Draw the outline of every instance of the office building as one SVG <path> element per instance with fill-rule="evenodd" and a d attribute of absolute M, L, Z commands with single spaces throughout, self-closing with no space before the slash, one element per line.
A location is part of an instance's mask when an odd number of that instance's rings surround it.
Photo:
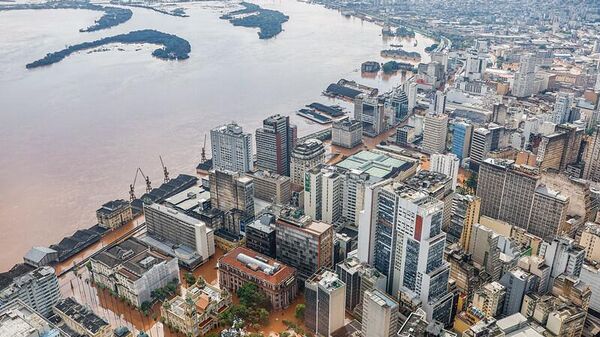
<path fill-rule="evenodd" d="M 363 135 L 370 137 L 376 137 L 384 131 L 386 126 L 385 115 L 385 108 L 383 103 L 378 100 L 378 98 L 371 97 L 361 94 L 356 97 L 354 101 L 354 119 L 362 123 L 362 129 Z"/>
<path fill-rule="evenodd" d="M 244 133 L 242 127 L 233 122 L 229 124 L 220 126 L 211 130 L 210 134 L 211 138 L 212 160 L 213 168 L 217 170 L 226 170 L 236 172 L 249 172 L 252 168 L 252 142 L 250 133 Z"/>
<path fill-rule="evenodd" d="M 212 207 L 227 212 L 234 209 L 242 211 L 250 217 L 254 217 L 254 182 L 252 177 L 236 172 L 228 171 L 212 170 L 209 175 L 211 202 Z"/>
<path fill-rule="evenodd" d="M 51 313 L 53 305 L 57 303 L 61 295 L 60 294 L 58 280 L 52 267 L 44 266 L 36 269 L 25 265 L 18 265 L 9 271 L 0 274 L 0 310 L 4 309 L 9 303 L 17 299 L 22 301 L 23 303 L 43 316 L 47 316 Z"/>
<path fill-rule="evenodd" d="M 169 300 L 165 301 L 161 308 L 161 319 L 164 319 L 165 324 L 175 329 L 186 336 L 193 337 L 204 336 L 214 329 L 219 327 L 219 314 L 231 306 L 232 302 L 232 297 L 230 293 L 215 286 L 206 283 L 202 278 L 196 283 L 185 290 L 185 295 L 179 295 Z"/>
<path fill-rule="evenodd" d="M 334 224 L 342 217 L 344 177 L 336 171 L 335 167 L 327 166 L 321 164 L 306 171 L 304 182 L 304 207 L 305 213 L 315 220 L 320 220 L 326 223 Z"/>
<path fill-rule="evenodd" d="M 535 191 L 528 228 L 528 232 L 549 241 L 561 233 L 566 222 L 569 203 L 569 198 L 558 191 L 551 190 L 546 185 L 539 185 Z"/>
<path fill-rule="evenodd" d="M 268 172 L 270 171 L 258 171 L 251 174 L 254 185 L 254 197 L 266 201 L 277 204 L 284 205 L 288 204 L 291 199 L 291 179 L 290 177 Z"/>
<path fill-rule="evenodd" d="M 309 139 L 299 144 L 292 150 L 291 167 L 291 173 L 292 183 L 301 186 L 303 185 L 304 181 L 305 172 L 318 165 L 325 162 L 325 149 L 322 142 L 317 139 Z"/>
<path fill-rule="evenodd" d="M 62 299 L 54 306 L 53 311 L 69 329 L 78 334 L 91 337 L 113 337 L 113 332 L 109 323 L 102 318 L 98 316 L 89 309 L 78 303 L 73 298 L 70 297 Z"/>
<path fill-rule="evenodd" d="M 404 180 L 404 184 L 413 189 L 422 191 L 426 193 L 430 196 L 442 202 L 444 206 L 443 222 L 442 223 L 444 231 L 445 229 L 446 231 L 450 224 L 453 204 L 453 199 L 454 193 L 452 189 L 452 178 L 442 173 L 422 170 L 413 176 Z"/>
<path fill-rule="evenodd" d="M 353 148 L 357 146 L 362 143 L 362 122 L 357 120 L 353 120 L 346 118 L 341 120 L 332 122 L 332 145 L 339 146 L 345 148 Z"/>
<path fill-rule="evenodd" d="M 291 153 L 296 142 L 297 133 L 296 127 L 290 124 L 288 116 L 283 116 L 278 114 L 269 117 L 263 120 L 263 127 L 256 130 L 256 168 L 280 175 L 290 176 L 290 163 Z"/>
<path fill-rule="evenodd" d="M 275 219 L 275 215 L 266 213 L 260 217 L 246 227 L 246 247 L 261 254 L 274 258 L 276 257 L 276 230 L 274 225 Z"/>
<path fill-rule="evenodd" d="M 498 243 L 500 236 L 488 228 L 480 224 L 477 223 L 472 226 L 468 251 L 471 255 L 473 263 L 478 269 L 486 272 L 490 275 L 492 280 L 497 281 L 500 277 L 502 272 L 500 258 L 500 250 L 498 247 Z"/>
<path fill-rule="evenodd" d="M 585 226 L 580 237 L 579 244 L 585 251 L 585 258 L 588 260 L 600 263 L 600 224 L 596 223 L 589 222 L 585 224 Z"/>
<path fill-rule="evenodd" d="M 515 269 L 511 270 L 503 275 L 499 282 L 501 285 L 505 287 L 506 291 L 502 312 L 503 316 L 508 316 L 520 312 L 525 295 L 534 292 L 537 288 L 537 277 L 516 267 Z"/>
<path fill-rule="evenodd" d="M 574 100 L 573 94 L 566 93 L 562 92 L 559 92 L 556 98 L 554 109 L 552 115 L 552 122 L 558 125 L 565 123 L 568 121 L 571 110 Z"/>
<path fill-rule="evenodd" d="M 452 200 L 452 207 L 450 224 L 447 230 L 447 240 L 452 243 L 460 243 L 460 246 L 466 251 L 468 251 L 470 243 L 470 239 L 473 225 L 479 221 L 480 207 L 481 203 L 479 198 L 471 195 L 455 194 Z"/>
<path fill-rule="evenodd" d="M 456 155 L 452 154 L 438 154 L 436 153 L 431 155 L 430 162 L 430 171 L 436 172 L 444 174 L 452 179 L 452 190 L 456 190 L 457 185 L 458 173 L 460 165 L 460 161 Z"/>
<path fill-rule="evenodd" d="M 93 281 L 126 299 L 132 306 L 141 307 L 144 302 L 150 303 L 153 299 L 151 295 L 154 290 L 165 287 L 174 280 L 179 280 L 178 258 L 168 257 L 150 249 L 146 244 L 135 238 L 130 238 L 89 258 Z"/>
<path fill-rule="evenodd" d="M 424 152 L 429 154 L 440 153 L 446 153 L 446 142 L 448 126 L 448 116 L 443 114 L 427 114 L 424 119 L 424 126 L 422 147 Z"/>
<path fill-rule="evenodd" d="M 502 312 L 504 297 L 506 293 L 506 288 L 498 282 L 492 282 L 486 284 L 477 291 L 475 293 L 473 296 L 473 306 L 483 313 L 487 318 L 491 318 L 496 317 Z"/>
<path fill-rule="evenodd" d="M 158 204 L 144 205 L 144 211 L 148 236 L 143 241 L 164 253 L 178 258 L 180 263 L 187 268 L 194 268 L 208 260 L 215 253 L 214 232 L 203 222 L 172 209 Z M 174 250 L 172 247 L 178 247 Z"/>
<path fill-rule="evenodd" d="M 5 305 L 0 311 L 0 336 L 13 337 L 69 337 L 67 334 L 47 319 L 21 301 L 17 299 Z"/>
<path fill-rule="evenodd" d="M 396 130 L 396 143 L 404 146 L 412 144 L 415 139 L 415 132 L 414 127 L 413 127 L 409 125 L 403 125 L 405 126 L 398 127 Z"/>
<path fill-rule="evenodd" d="M 562 274 L 568 276 L 572 276 L 579 277 L 585 258 L 585 250 L 572 239 L 567 237 L 559 237 L 549 242 L 543 242 L 541 246 L 539 255 L 545 260 L 546 265 L 550 266 L 551 270 L 550 274 L 552 280 Z"/>
<path fill-rule="evenodd" d="M 336 331 L 344 326 L 345 314 L 345 289 L 346 285 L 340 280 L 334 272 L 327 270 L 321 270 L 306 280 L 304 293 L 306 309 L 305 310 L 305 324 L 308 330 L 319 336 L 327 337 L 332 335 Z"/>
<path fill-rule="evenodd" d="M 420 308 L 410 313 L 410 314 L 398 332 L 397 336 L 400 337 L 457 337 L 457 334 L 445 329 L 442 323 L 426 320 L 426 313 Z"/>
<path fill-rule="evenodd" d="M 444 92 L 437 90 L 435 96 L 434 96 L 432 104 L 430 105 L 429 112 L 432 115 L 443 115 L 445 114 L 446 106 L 446 96 Z"/>
<path fill-rule="evenodd" d="M 474 130 L 471 141 L 470 154 L 470 167 L 477 170 L 479 166 L 487 157 L 490 152 L 500 149 L 502 145 L 502 140 L 504 136 L 504 128 L 492 123 L 485 128 L 481 127 Z"/>
<path fill-rule="evenodd" d="M 313 221 L 309 216 L 296 214 L 290 210 L 283 210 L 280 218 L 276 222 L 276 243 L 277 259 L 284 263 L 293 267 L 297 270 L 299 279 L 303 281 L 307 279 L 321 268 L 333 268 L 334 231 L 332 226 L 323 222 L 317 221 Z"/>
<path fill-rule="evenodd" d="M 124 200 L 120 199 L 118 200 L 111 201 L 102 205 L 102 207 L 96 211 L 96 215 L 99 226 L 104 228 L 111 229 L 118 227 L 132 220 L 133 216 L 131 207 L 130 203 Z"/>
<path fill-rule="evenodd" d="M 383 95 L 384 103 L 384 108 L 387 114 L 386 118 L 388 126 L 398 125 L 400 123 L 406 120 L 408 116 L 408 98 L 405 92 L 401 89 L 397 89 Z"/>
<path fill-rule="evenodd" d="M 473 132 L 473 125 L 465 121 L 457 121 L 453 123 L 452 145 L 451 152 L 456 155 L 461 163 L 470 155 L 471 140 Z"/>
<path fill-rule="evenodd" d="M 361 329 L 363 336 L 384 337 L 394 337 L 398 332 L 399 326 L 399 306 L 397 302 L 380 290 L 375 289 L 365 291 L 363 298 L 363 309 Z"/>
<path fill-rule="evenodd" d="M 218 269 L 220 287 L 235 292 L 242 286 L 247 283 L 252 283 L 256 284 L 269 300 L 273 309 L 277 310 L 289 307 L 296 297 L 298 286 L 296 280 L 296 271 L 294 268 L 244 247 L 237 247 L 226 254 L 219 259 L 219 271 Z"/>
<path fill-rule="evenodd" d="M 338 277 L 346 286 L 346 311 L 351 312 L 356 311 L 357 306 L 362 302 L 365 291 L 370 290 L 377 289 L 385 291 L 386 283 L 385 277 L 375 269 L 365 263 L 362 263 L 357 257 L 353 256 L 354 257 L 349 257 L 336 265 L 336 273 Z M 361 317 L 362 313 L 362 306 L 361 308 L 358 317 Z"/>
<path fill-rule="evenodd" d="M 472 52 L 467 55 L 467 59 L 465 69 L 465 77 L 472 81 L 477 80 L 483 80 L 483 75 L 486 69 L 487 64 L 487 60 L 484 56 L 480 56 L 477 52 Z"/>
<path fill-rule="evenodd" d="M 512 95 L 516 97 L 526 97 L 530 96 L 534 94 L 533 87 L 534 89 L 535 72 L 536 58 L 534 54 L 525 54 L 521 55 L 520 62 L 519 71 L 515 74 L 512 87 Z"/>
<path fill-rule="evenodd" d="M 584 160 L 585 164 L 583 174 L 583 178 L 590 181 L 595 182 L 600 182 L 600 129 L 596 128 L 593 132 L 592 135 L 587 137 L 587 138 L 584 156 Z"/>

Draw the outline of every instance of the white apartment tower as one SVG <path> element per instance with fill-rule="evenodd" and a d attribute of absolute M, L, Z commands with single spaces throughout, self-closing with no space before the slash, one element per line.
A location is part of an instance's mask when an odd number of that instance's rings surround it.
<path fill-rule="evenodd" d="M 249 172 L 252 168 L 252 145 L 250 133 L 244 133 L 242 127 L 233 122 L 229 124 L 220 126 L 211 130 L 211 146 L 212 152 L 213 168 L 220 170 L 226 170 L 236 172 Z"/>

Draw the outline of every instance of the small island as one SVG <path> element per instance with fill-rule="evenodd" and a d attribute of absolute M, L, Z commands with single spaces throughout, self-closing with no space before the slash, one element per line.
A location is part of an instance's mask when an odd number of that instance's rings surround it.
<path fill-rule="evenodd" d="M 393 60 L 387 62 L 383 64 L 382 68 L 384 73 L 387 74 L 392 74 L 400 70 L 405 71 L 414 71 L 414 68 L 412 64 L 394 61 Z"/>
<path fill-rule="evenodd" d="M 130 7 L 141 8 L 151 10 L 163 14 L 171 16 L 182 17 L 189 17 L 184 8 L 180 7 L 175 8 L 170 10 L 163 7 L 156 6 L 148 4 L 135 2 L 128 2 L 121 0 L 113 0 L 109 3 L 116 5 L 126 6 Z"/>
<path fill-rule="evenodd" d="M 272 10 L 264 9 L 257 5 L 246 2 L 239 3 L 245 8 L 243 9 L 237 10 L 221 16 L 221 19 L 227 20 L 235 26 L 239 26 L 255 28 L 261 29 L 258 33 L 260 39 L 269 39 L 279 34 L 282 30 L 282 24 L 288 21 L 289 17 L 278 11 Z"/>
<path fill-rule="evenodd" d="M 439 44 L 437 43 L 435 43 L 430 46 L 425 48 L 425 52 L 430 53 L 434 51 L 438 48 Z"/>
<path fill-rule="evenodd" d="M 188 41 L 177 36 L 154 30 L 141 30 L 104 38 L 90 42 L 86 42 L 68 47 L 60 51 L 47 54 L 44 58 L 25 65 L 27 69 L 31 69 L 49 65 L 59 62 L 68 56 L 76 52 L 94 48 L 113 43 L 123 43 L 127 44 L 136 43 L 147 43 L 151 44 L 162 45 L 163 47 L 157 49 L 152 52 L 152 56 L 165 60 L 183 60 L 188 58 L 191 51 L 191 47 Z"/>
<path fill-rule="evenodd" d="M 381 52 L 381 56 L 383 57 L 413 61 L 417 62 L 421 60 L 421 55 L 417 52 L 406 51 L 402 49 L 398 48 L 399 49 L 392 49 L 382 50 Z"/>
<path fill-rule="evenodd" d="M 95 24 L 86 28 L 80 29 L 80 32 L 92 32 L 110 28 L 126 22 L 131 18 L 133 14 L 131 10 L 122 8 L 115 7 L 103 6 L 82 1 L 48 1 L 50 2 L 38 3 L 20 3 L 16 4 L 0 5 L 0 11 L 19 10 L 31 10 L 54 9 L 82 9 L 105 12 L 100 18 L 101 19 L 96 20 Z"/>

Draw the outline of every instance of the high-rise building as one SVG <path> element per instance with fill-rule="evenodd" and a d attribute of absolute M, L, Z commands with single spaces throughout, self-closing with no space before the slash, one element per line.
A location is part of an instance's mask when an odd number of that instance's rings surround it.
<path fill-rule="evenodd" d="M 384 107 L 388 115 L 387 120 L 388 126 L 396 125 L 406 120 L 408 116 L 408 98 L 406 94 L 403 90 L 398 89 L 391 92 L 392 93 L 384 95 Z"/>
<path fill-rule="evenodd" d="M 479 80 L 483 79 L 483 75 L 485 71 L 487 65 L 487 61 L 485 57 L 481 56 L 475 52 L 468 54 L 465 69 L 465 76 L 470 80 Z"/>
<path fill-rule="evenodd" d="M 261 254 L 274 258 L 276 257 L 276 230 L 274 225 L 275 217 L 273 214 L 265 213 L 258 219 L 246 226 L 246 247 Z"/>
<path fill-rule="evenodd" d="M 353 148 L 358 145 L 362 143 L 362 122 L 355 120 L 351 120 L 348 118 L 343 119 L 332 123 L 332 145 L 338 146 L 346 148 Z"/>
<path fill-rule="evenodd" d="M 0 289 L 0 311 L 4 309 L 11 302 L 18 299 L 31 308 L 42 315 L 47 316 L 52 312 L 52 308 L 60 299 L 60 294 L 58 280 L 53 267 L 45 266 L 35 269 L 31 267 L 22 265 L 17 265 L 12 270 L 0 274 L 0 280 L 2 280 L 2 289 Z"/>
<path fill-rule="evenodd" d="M 579 245 L 583 247 L 585 251 L 585 256 L 587 260 L 598 262 L 600 263 L 600 224 L 597 223 L 587 222 L 581 234 Z"/>
<path fill-rule="evenodd" d="M 411 113 L 416 105 L 417 93 L 418 89 L 417 88 L 418 84 L 416 82 L 412 81 L 406 81 L 403 85 L 403 89 L 404 91 L 407 95 L 408 102 L 407 103 L 408 112 Z"/>
<path fill-rule="evenodd" d="M 445 153 L 446 147 L 446 142 L 448 126 L 448 116 L 443 114 L 426 114 L 424 121 L 424 127 L 422 148 L 424 152 L 429 154 L 438 153 Z"/>
<path fill-rule="evenodd" d="M 251 174 L 254 184 L 254 197 L 266 201 L 277 204 L 284 205 L 288 204 L 290 202 L 292 193 L 291 188 L 291 179 L 290 177 L 277 174 L 266 171 L 256 171 Z"/>
<path fill-rule="evenodd" d="M 471 140 L 473 132 L 473 125 L 465 121 L 457 121 L 453 123 L 452 146 L 451 152 L 456 155 L 462 164 L 464 159 L 468 158 L 471 145 Z"/>
<path fill-rule="evenodd" d="M 386 279 L 382 274 L 372 267 L 367 264 L 362 262 L 356 257 L 352 256 L 341 262 L 336 265 L 336 273 L 341 281 L 346 285 L 346 310 L 349 312 L 355 312 L 358 320 L 362 315 L 362 306 L 357 309 L 363 300 L 363 293 L 368 290 L 378 289 L 385 292 L 386 284 Z"/>
<path fill-rule="evenodd" d="M 506 292 L 506 288 L 498 282 L 494 281 L 495 282 L 488 283 L 483 286 L 477 291 L 475 293 L 473 297 L 473 306 L 479 310 L 484 313 L 487 318 L 493 318 L 498 316 L 502 311 L 504 299 Z"/>
<path fill-rule="evenodd" d="M 318 165 L 325 162 L 325 149 L 322 142 L 317 139 L 308 139 L 301 143 L 300 143 L 293 149 L 291 157 L 291 173 L 292 183 L 300 186 L 304 184 L 305 172 Z"/>
<path fill-rule="evenodd" d="M 231 171 L 211 170 L 209 174 L 211 202 L 212 207 L 226 212 L 236 209 L 244 212 L 250 217 L 254 217 L 254 183 L 252 177 L 236 172 Z"/>
<path fill-rule="evenodd" d="M 337 173 L 335 167 L 319 165 L 305 172 L 304 195 L 304 207 L 305 213 L 315 220 L 321 220 L 332 225 L 342 217 L 342 210 L 344 178 L 341 174 Z"/>
<path fill-rule="evenodd" d="M 305 289 L 304 293 L 306 309 L 305 310 L 305 325 L 310 331 L 315 333 L 319 336 L 327 337 L 332 335 L 332 333 L 344 326 L 345 314 L 345 289 L 346 285 L 340 280 L 334 272 L 326 270 L 321 270 L 305 281 Z"/>
<path fill-rule="evenodd" d="M 562 172 L 566 169 L 569 164 L 576 164 L 579 158 L 580 149 L 584 133 L 584 129 L 572 124 L 557 125 L 554 133 L 542 136 L 541 142 L 538 147 L 536 161 L 537 166 L 543 171 L 550 169 Z"/>
<path fill-rule="evenodd" d="M 480 224 L 475 223 L 472 228 L 468 252 L 470 253 L 474 265 L 481 270 L 485 271 L 495 281 L 499 279 L 501 275 L 502 269 L 500 258 L 500 250 L 498 247 L 499 235 L 492 230 Z"/>
<path fill-rule="evenodd" d="M 480 207 L 481 205 L 480 198 L 470 195 L 456 194 L 453 198 L 452 205 L 451 222 L 447 231 L 447 240 L 452 243 L 460 243 L 460 246 L 466 251 L 468 251 L 470 243 L 470 239 L 473 225 L 479 221 Z"/>
<path fill-rule="evenodd" d="M 399 306 L 397 302 L 380 290 L 375 289 L 365 291 L 363 298 L 362 328 L 361 329 L 363 336 L 376 337 L 394 337 L 398 333 L 399 325 Z"/>
<path fill-rule="evenodd" d="M 322 268 L 333 268 L 333 262 L 334 232 L 332 226 L 323 222 L 314 221 L 307 215 L 297 216 L 296 213 L 290 210 L 283 210 L 281 217 L 275 222 L 276 230 L 276 243 L 277 259 L 288 265 L 294 267 L 298 272 L 298 278 L 303 281 L 307 279 L 317 271 Z"/>
<path fill-rule="evenodd" d="M 290 124 L 288 116 L 283 116 L 278 114 L 269 117 L 263 120 L 263 127 L 256 130 L 256 164 L 257 168 L 281 175 L 290 176 L 290 160 L 292 151 L 295 144 L 297 135 L 296 131 L 296 127 Z"/>
<path fill-rule="evenodd" d="M 244 133 L 242 127 L 233 122 L 229 124 L 220 126 L 211 130 L 211 138 L 212 158 L 213 168 L 220 170 L 227 170 L 237 172 L 249 172 L 252 168 L 252 145 L 250 133 Z"/>
<path fill-rule="evenodd" d="M 376 137 L 384 131 L 386 126 L 385 115 L 385 108 L 383 102 L 381 102 L 376 98 L 371 97 L 364 95 L 358 95 L 354 101 L 354 119 L 361 122 L 362 124 L 363 135 L 370 137 Z"/>
<path fill-rule="evenodd" d="M 587 137 L 584 159 L 585 165 L 584 167 L 583 178 L 595 182 L 600 182 L 600 128 L 596 127 L 593 132 L 592 135 Z"/>
<path fill-rule="evenodd" d="M 506 288 L 506 292 L 502 311 L 502 315 L 507 316 L 520 312 L 523 301 L 525 295 L 536 291 L 537 287 L 537 277 L 534 275 L 519 268 L 512 269 L 503 275 L 499 282 L 503 286 Z"/>
<path fill-rule="evenodd" d="M 535 191 L 528 227 L 528 232 L 549 241 L 553 239 L 562 231 L 567 219 L 566 218 L 570 199 L 558 191 L 554 191 L 543 185 L 539 185 Z"/>
<path fill-rule="evenodd" d="M 552 116 L 552 122 L 558 125 L 567 122 L 570 114 L 571 108 L 573 104 L 574 98 L 573 94 L 561 92 L 557 95 Z"/>
<path fill-rule="evenodd" d="M 144 205 L 144 211 L 147 233 L 151 240 L 145 242 L 162 250 L 161 247 L 165 246 L 169 247 L 174 246 L 178 246 L 182 249 L 186 249 L 187 254 L 196 252 L 194 257 L 190 258 L 190 262 L 186 263 L 182 256 L 178 256 L 181 263 L 189 268 L 193 268 L 206 261 L 215 253 L 214 232 L 203 222 L 165 206 L 156 204 Z"/>
<path fill-rule="evenodd" d="M 525 54 L 521 56 L 519 70 L 515 75 L 513 83 L 512 92 L 513 96 L 520 97 L 526 97 L 534 94 L 533 90 L 534 86 L 536 58 L 534 54 Z"/>
<path fill-rule="evenodd" d="M 452 179 L 452 190 L 456 190 L 457 184 L 458 174 L 460 163 L 460 161 L 456 155 L 452 154 L 436 154 L 431 154 L 430 163 L 430 171 L 436 172 L 444 174 Z"/>
<path fill-rule="evenodd" d="M 551 270 L 550 276 L 552 280 L 560 275 L 580 277 L 585 257 L 585 250 L 572 239 L 567 237 L 560 237 L 553 240 L 550 242 L 543 242 L 541 246 L 539 255 L 544 258 L 546 265 L 550 266 Z"/>
<path fill-rule="evenodd" d="M 477 169 L 483 160 L 487 158 L 490 151 L 499 149 L 502 145 L 502 140 L 504 136 L 504 127 L 491 123 L 485 128 L 478 128 L 473 131 L 473 135 L 471 140 L 470 155 L 470 164 L 472 169 Z"/>

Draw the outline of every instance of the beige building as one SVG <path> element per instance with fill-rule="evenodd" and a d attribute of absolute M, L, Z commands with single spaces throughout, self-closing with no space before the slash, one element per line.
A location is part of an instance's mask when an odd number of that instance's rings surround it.
<path fill-rule="evenodd" d="M 105 228 L 112 229 L 120 226 L 132 220 L 133 217 L 130 203 L 124 200 L 120 199 L 105 203 L 96 211 L 97 221 L 100 226 Z"/>
<path fill-rule="evenodd" d="M 472 228 L 474 224 L 479 222 L 481 201 L 478 197 L 466 195 L 455 195 L 453 202 L 453 217 L 451 220 L 451 228 L 455 221 L 461 220 L 462 224 L 462 230 L 460 234 L 460 245 L 465 251 L 469 250 Z M 461 216 L 456 219 L 458 213 Z"/>
<path fill-rule="evenodd" d="M 254 186 L 253 179 L 249 176 L 231 171 L 226 171 L 212 170 L 209 175 L 211 203 L 213 208 L 219 209 L 225 212 L 235 209 L 242 211 L 251 216 L 254 216 Z"/>
<path fill-rule="evenodd" d="M 254 196 L 259 199 L 273 203 L 285 205 L 289 203 L 291 198 L 291 178 L 289 177 L 266 171 L 258 171 L 251 174 L 254 181 Z"/>
<path fill-rule="evenodd" d="M 600 224 L 587 222 L 581 236 L 579 243 L 584 249 L 586 254 L 586 259 L 598 262 L 600 262 Z"/>
<path fill-rule="evenodd" d="M 492 282 L 484 285 L 473 295 L 473 307 L 477 308 L 487 316 L 485 317 L 491 318 L 495 317 L 502 312 L 502 306 L 504 298 L 506 292 L 506 288 L 498 282 Z"/>
<path fill-rule="evenodd" d="M 215 286 L 206 283 L 201 277 L 197 283 L 190 287 L 182 290 L 182 294 L 167 301 L 161 306 L 161 317 L 164 318 L 166 325 L 175 328 L 183 334 L 190 337 L 202 336 L 218 326 L 218 315 L 229 307 L 232 303 L 232 295 L 226 290 L 222 290 Z"/>
<path fill-rule="evenodd" d="M 309 139 L 301 143 L 300 143 L 292 150 L 291 161 L 290 175 L 292 179 L 292 183 L 298 185 L 303 185 L 305 172 L 318 165 L 325 162 L 325 149 L 322 142 L 317 139 Z"/>

